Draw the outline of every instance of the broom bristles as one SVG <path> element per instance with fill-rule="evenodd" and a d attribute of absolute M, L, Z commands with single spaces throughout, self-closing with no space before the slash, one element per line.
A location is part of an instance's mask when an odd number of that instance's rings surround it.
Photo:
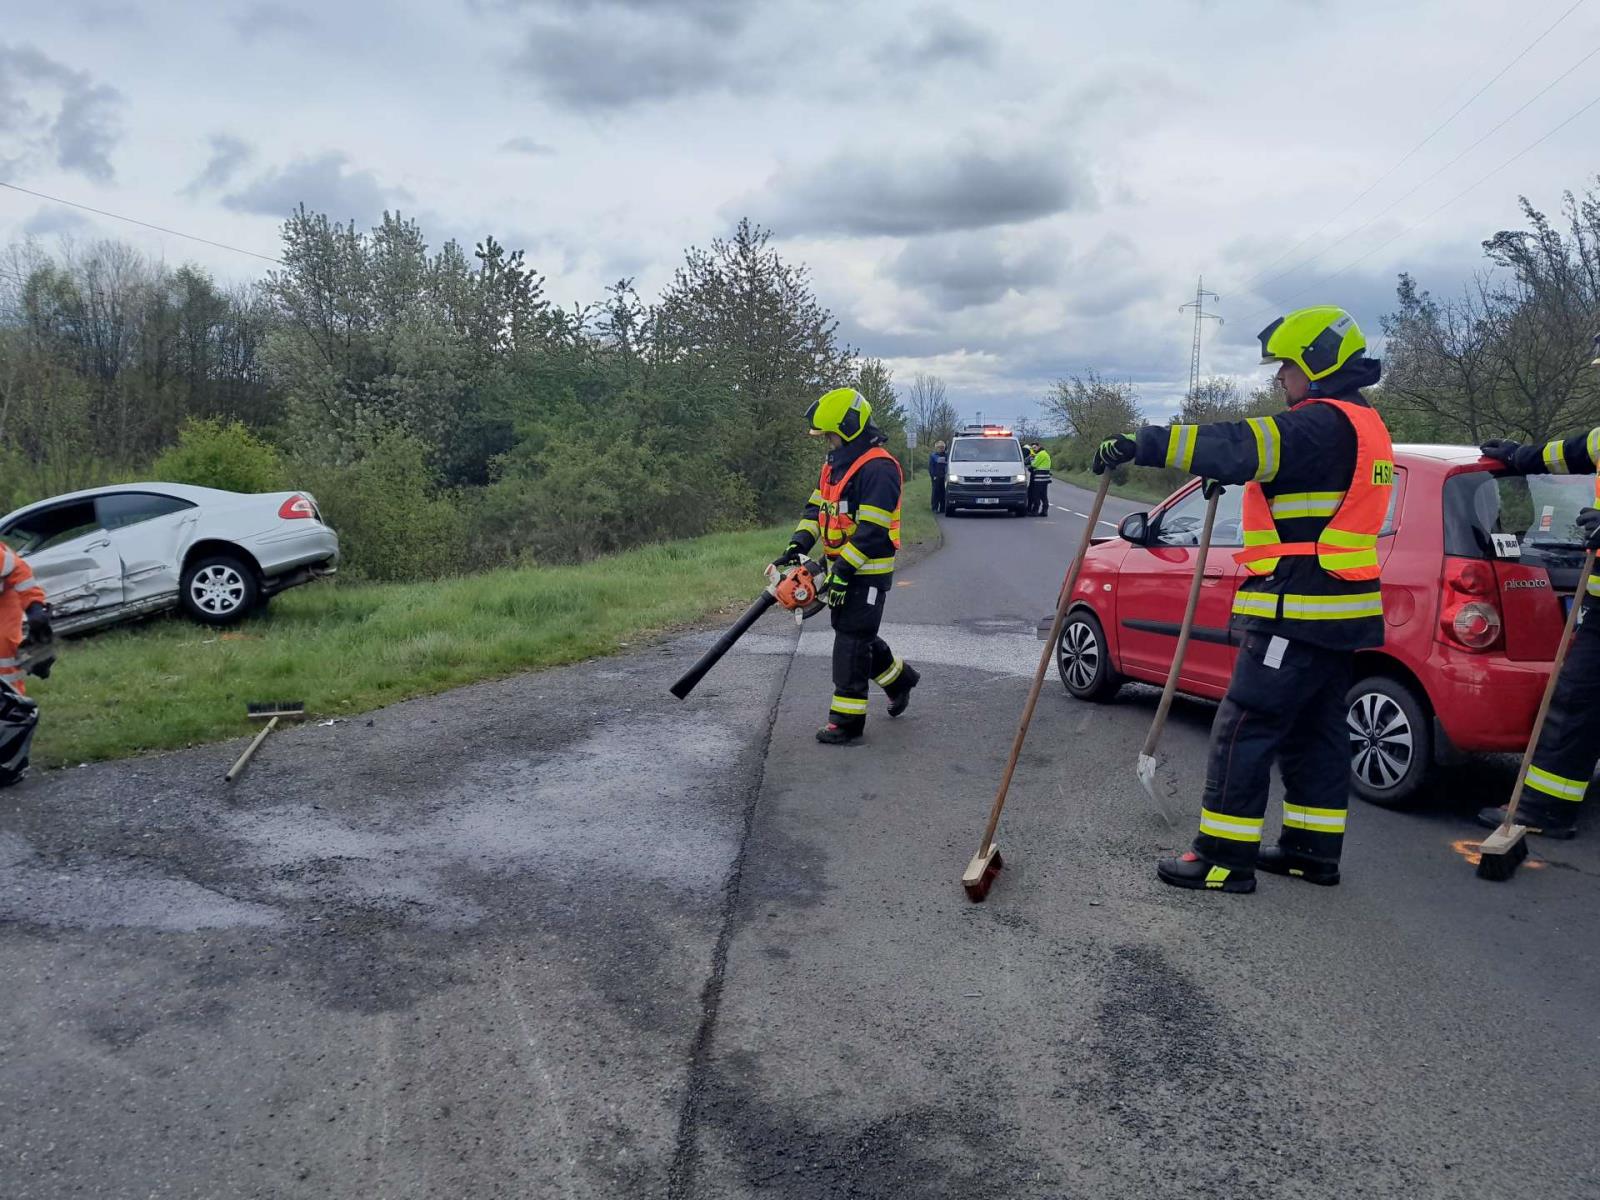
<path fill-rule="evenodd" d="M 1520 838 L 1505 850 L 1500 852 L 1480 852 L 1480 859 L 1476 871 L 1477 877 L 1492 881 L 1507 881 L 1512 877 L 1518 866 L 1528 857 L 1528 848 L 1525 838 Z"/>

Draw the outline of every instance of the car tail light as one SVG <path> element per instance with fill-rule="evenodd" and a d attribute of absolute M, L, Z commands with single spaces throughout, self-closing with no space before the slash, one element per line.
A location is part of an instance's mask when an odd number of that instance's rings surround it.
<path fill-rule="evenodd" d="M 295 519 L 304 518 L 315 519 L 317 515 L 316 508 L 310 499 L 302 495 L 295 495 L 285 500 L 278 511 L 278 516 L 282 519 Z"/>
<path fill-rule="evenodd" d="M 1481 560 L 1446 558 L 1444 578 L 1444 594 L 1440 617 L 1440 629 L 1443 639 L 1473 652 L 1484 652 L 1496 647 L 1502 640 L 1504 622 L 1496 600 L 1496 577 L 1489 564 Z"/>

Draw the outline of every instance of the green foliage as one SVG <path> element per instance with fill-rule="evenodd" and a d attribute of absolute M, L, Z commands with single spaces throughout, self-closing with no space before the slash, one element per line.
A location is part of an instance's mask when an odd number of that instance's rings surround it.
<path fill-rule="evenodd" d="M 459 572 L 467 557 L 468 526 L 463 510 L 454 497 L 439 488 L 437 478 L 427 462 L 427 447 L 414 435 L 397 429 L 371 435 L 348 465 L 329 467 L 307 466 L 297 469 L 296 479 L 313 493 L 325 519 L 340 535 L 341 571 L 362 579 L 393 581 L 435 578 Z"/>
<path fill-rule="evenodd" d="M 219 419 L 190 420 L 179 429 L 177 444 L 161 454 L 153 464 L 152 473 L 158 480 L 246 493 L 260 493 L 284 490 L 288 486 L 283 463 L 278 451 L 236 421 L 225 423 Z"/>

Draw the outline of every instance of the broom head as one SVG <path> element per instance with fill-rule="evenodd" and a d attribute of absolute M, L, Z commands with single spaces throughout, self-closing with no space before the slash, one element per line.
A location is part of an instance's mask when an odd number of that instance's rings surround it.
<path fill-rule="evenodd" d="M 1507 881 L 1512 877 L 1518 867 L 1529 855 L 1525 836 L 1527 827 L 1520 825 L 1502 825 L 1491 833 L 1480 845 L 1480 858 L 1476 871 L 1478 878 L 1494 881 Z"/>
<path fill-rule="evenodd" d="M 975 903 L 982 903 L 986 898 L 994 880 L 1003 866 L 1003 861 L 997 847 L 991 843 L 986 850 L 974 855 L 962 878 L 962 885 L 969 899 Z"/>
<path fill-rule="evenodd" d="M 247 703 L 247 713 L 250 720 L 268 720 L 273 718 L 296 719 L 305 717 L 305 705 L 303 701 L 273 701 Z"/>

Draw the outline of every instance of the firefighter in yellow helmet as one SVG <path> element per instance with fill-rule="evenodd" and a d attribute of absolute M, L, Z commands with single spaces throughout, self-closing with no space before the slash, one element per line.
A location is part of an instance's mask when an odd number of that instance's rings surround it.
<path fill-rule="evenodd" d="M 1346 699 L 1356 650 L 1382 645 L 1384 634 L 1378 543 L 1392 494 L 1393 452 L 1387 428 L 1358 389 L 1378 383 L 1381 363 L 1367 356 L 1364 336 L 1348 312 L 1323 305 L 1289 313 L 1260 332 L 1264 364 L 1275 363 L 1290 407 L 1280 415 L 1204 425 L 1151 426 L 1103 442 L 1093 462 L 1097 474 L 1124 462 L 1171 467 L 1222 483 L 1243 485 L 1243 549 L 1234 556 L 1248 574 L 1233 604 L 1233 626 L 1242 637 L 1234 673 L 1214 725 L 1199 830 L 1190 851 L 1156 863 L 1158 878 L 1175 887 L 1241 893 L 1254 891 L 1256 868 L 1325 885 L 1337 884 L 1346 821 L 1350 752 Z M 1277 760 L 1285 787 L 1283 830 L 1277 847 L 1261 848 L 1271 764 Z"/>
<path fill-rule="evenodd" d="M 872 423 L 870 402 L 852 388 L 839 388 L 826 393 L 809 408 L 810 435 L 824 437 L 829 449 L 820 477 L 786 551 L 773 565 L 787 567 L 820 543 L 829 571 L 822 593 L 830 607 L 835 639 L 832 660 L 834 691 L 826 724 L 815 736 L 824 744 L 845 744 L 863 736 L 868 705 L 869 681 L 878 683 L 887 694 L 891 718 L 904 712 L 920 674 L 895 655 L 879 633 L 900 542 L 902 474 L 899 462 L 883 447 L 887 437 Z"/>
<path fill-rule="evenodd" d="M 1600 573 L 1591 576 L 1585 596 L 1573 598 L 1585 607 L 1556 685 L 1555 693 L 1528 770 L 1516 820 L 1544 837 L 1567 839 L 1575 836 L 1578 807 L 1588 792 L 1600 752 Z M 1599 427 L 1540 444 L 1524 445 L 1508 440 L 1490 440 L 1481 447 L 1483 454 L 1503 464 L 1510 475 L 1597 473 L 1593 490 L 1594 504 L 1578 510 L 1563 537 L 1574 547 L 1600 550 L 1600 431 Z M 1486 808 L 1478 814 L 1479 823 L 1495 829 L 1504 822 L 1505 806 Z M 1600 369 L 1600 337 L 1595 336 L 1593 365 Z"/>

